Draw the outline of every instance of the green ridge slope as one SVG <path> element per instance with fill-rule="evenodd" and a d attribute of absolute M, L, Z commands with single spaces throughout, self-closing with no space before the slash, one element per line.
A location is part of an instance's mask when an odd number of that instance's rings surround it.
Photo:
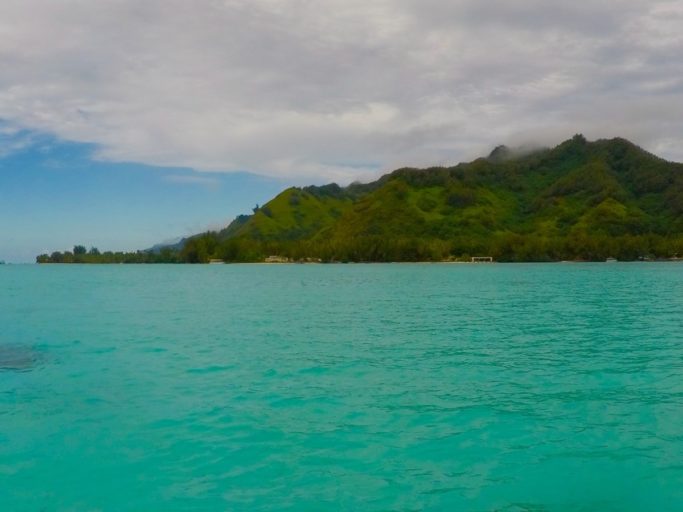
<path fill-rule="evenodd" d="M 464 257 L 474 254 L 491 255 L 501 260 L 534 261 L 565 259 L 602 259 L 612 256 L 628 259 L 673 256 L 682 250 L 683 222 L 683 166 L 659 159 L 622 138 L 589 142 L 579 135 L 550 150 L 541 150 L 517 157 L 508 148 L 496 148 L 490 157 L 448 168 L 400 169 L 371 184 L 344 189 L 334 186 L 286 190 L 246 220 L 240 230 L 224 236 L 236 246 L 259 242 L 258 259 L 271 253 L 291 258 L 321 258 L 325 260 L 376 261 L 435 260 Z"/>

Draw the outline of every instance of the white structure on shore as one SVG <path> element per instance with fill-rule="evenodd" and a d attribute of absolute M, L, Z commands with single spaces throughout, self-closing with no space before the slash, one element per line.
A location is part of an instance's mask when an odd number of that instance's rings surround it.
<path fill-rule="evenodd" d="M 287 263 L 290 261 L 289 258 L 281 256 L 276 255 L 272 255 L 267 257 L 264 261 L 267 263 Z"/>

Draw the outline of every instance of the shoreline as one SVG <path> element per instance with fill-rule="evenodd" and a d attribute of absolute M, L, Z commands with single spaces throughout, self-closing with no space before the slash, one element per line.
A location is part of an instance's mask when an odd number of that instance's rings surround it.
<path fill-rule="evenodd" d="M 665 263 L 683 263 L 683 258 L 674 258 L 670 259 L 642 260 L 567 260 L 545 261 L 500 261 L 482 262 L 460 261 L 431 261 L 427 260 L 419 261 L 355 261 L 343 262 L 339 261 L 321 262 L 300 262 L 296 261 L 282 262 L 224 262 L 218 263 L 214 262 L 198 263 L 145 263 L 131 262 L 127 263 L 121 262 L 103 262 L 53 263 L 49 262 L 17 263 L 7 263 L 3 266 L 31 265 L 42 266 L 102 266 L 107 265 L 116 266 L 120 265 L 133 266 L 149 266 L 154 265 L 177 266 L 257 265 L 273 266 L 292 265 L 368 265 L 389 264 L 394 265 L 417 264 L 448 265 L 469 265 L 473 266 L 533 264 L 629 264 L 638 263 L 642 264 Z"/>

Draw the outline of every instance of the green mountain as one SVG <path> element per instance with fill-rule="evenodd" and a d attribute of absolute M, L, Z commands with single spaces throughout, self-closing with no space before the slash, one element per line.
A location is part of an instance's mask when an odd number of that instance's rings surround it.
<path fill-rule="evenodd" d="M 488 157 L 450 167 L 401 168 L 371 183 L 341 187 L 336 184 L 287 189 L 250 215 L 240 216 L 222 231 L 202 234 L 187 239 L 172 255 L 177 261 L 202 262 L 214 258 L 230 261 L 262 261 L 271 254 L 294 260 L 353 261 L 435 261 L 465 259 L 475 255 L 490 256 L 499 261 L 604 260 L 609 257 L 627 260 L 683 256 L 683 164 L 667 162 L 620 138 L 590 142 L 577 135 L 554 148 L 521 153 L 499 145 Z"/>
<path fill-rule="evenodd" d="M 683 165 L 662 160 L 624 139 L 589 141 L 578 135 L 554 148 L 519 154 L 501 145 L 487 157 L 450 167 L 420 169 L 402 168 L 366 185 L 289 188 L 250 215 L 237 218 L 227 229 L 189 239 L 181 252 L 186 260 L 204 260 L 212 256 L 231 261 L 259 261 L 270 254 L 298 260 L 308 258 L 337 261 L 404 261 L 466 258 L 472 255 L 492 255 L 496 260 L 537 261 L 569 259 L 600 260 L 611 257 L 627 260 L 683 254 Z"/>

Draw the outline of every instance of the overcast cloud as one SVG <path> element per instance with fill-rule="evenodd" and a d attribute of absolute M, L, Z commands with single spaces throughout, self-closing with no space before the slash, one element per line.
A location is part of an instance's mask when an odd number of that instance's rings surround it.
<path fill-rule="evenodd" d="M 189 167 L 202 171 L 247 171 L 295 180 L 350 181 L 403 165 L 446 164 L 477 157 L 499 143 L 555 143 L 579 131 L 592 138 L 622 135 L 669 159 L 683 160 L 683 1 L 589 0 L 574 3 L 545 0 L 243 0 L 115 0 L 4 0 L 0 5 L 0 115 L 6 130 L 37 130 L 68 140 L 96 144 L 99 159 Z M 15 139 L 9 139 L 0 152 L 10 151 Z"/>

